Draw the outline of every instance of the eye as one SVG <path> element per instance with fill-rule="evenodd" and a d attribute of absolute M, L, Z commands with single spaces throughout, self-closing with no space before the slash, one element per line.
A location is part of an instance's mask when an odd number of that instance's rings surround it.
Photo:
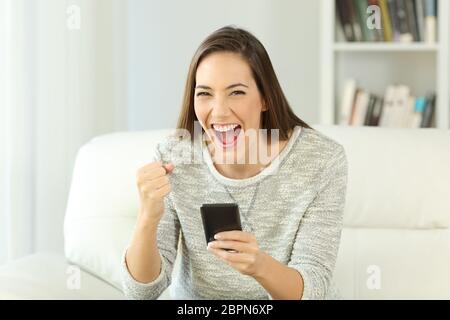
<path fill-rule="evenodd" d="M 245 95 L 245 92 L 237 90 L 238 91 L 234 91 L 230 94 L 233 95 Z"/>
<path fill-rule="evenodd" d="M 204 96 L 211 95 L 207 92 L 199 92 L 195 95 L 198 97 L 200 96 Z"/>

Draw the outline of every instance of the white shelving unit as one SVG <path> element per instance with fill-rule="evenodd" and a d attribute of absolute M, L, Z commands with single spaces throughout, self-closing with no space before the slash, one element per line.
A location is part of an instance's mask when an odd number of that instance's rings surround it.
<path fill-rule="evenodd" d="M 417 42 L 409 43 L 385 42 L 340 42 L 336 40 L 336 23 L 335 0 L 321 0 L 321 89 L 319 117 L 320 124 L 337 124 L 337 120 L 343 87 L 345 80 L 352 77 L 357 80 L 358 85 L 382 97 L 387 86 L 391 84 L 399 83 L 408 85 L 414 95 L 424 95 L 432 90 L 437 94 L 435 119 L 437 128 L 450 129 L 450 0 L 438 0 L 438 42 L 434 44 Z"/>

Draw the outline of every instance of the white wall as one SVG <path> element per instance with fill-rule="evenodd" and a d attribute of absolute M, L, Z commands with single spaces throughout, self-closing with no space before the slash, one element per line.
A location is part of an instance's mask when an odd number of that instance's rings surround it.
<path fill-rule="evenodd" d="M 319 2 L 308 0 L 291 0 L 277 1 L 273 0 L 219 1 L 193 0 L 188 1 L 178 0 L 161 1 L 157 0 L 133 0 L 128 3 L 128 39 L 129 43 L 128 60 L 128 106 L 129 110 L 128 123 L 130 130 L 140 130 L 175 126 L 180 107 L 182 95 L 190 61 L 196 49 L 202 40 L 213 31 L 227 24 L 235 24 L 254 33 L 266 47 L 285 93 L 295 112 L 305 121 L 313 123 L 318 120 L 318 105 L 319 21 Z"/>
<path fill-rule="evenodd" d="M 126 113 L 122 110 L 125 99 L 122 90 L 126 78 L 123 73 L 121 33 L 125 13 L 119 11 L 124 8 L 122 0 L 81 0 L 73 1 L 45 0 L 35 4 L 36 10 L 27 13 L 36 17 L 36 31 L 28 30 L 30 38 L 35 37 L 36 51 L 34 55 L 36 72 L 33 82 L 36 98 L 33 107 L 36 111 L 32 117 L 35 123 L 34 141 L 35 147 L 34 164 L 34 214 L 35 230 L 33 247 L 34 251 L 50 251 L 63 252 L 63 222 L 74 163 L 76 154 L 81 146 L 97 135 L 126 129 Z M 73 3 L 80 8 L 80 29 L 68 29 L 67 24 L 68 14 L 66 10 Z"/>
<path fill-rule="evenodd" d="M 124 0 L 43 0 L 39 1 L 19 0 L 0 0 L 0 253 L 0 263 L 37 251 L 63 252 L 63 222 L 75 156 L 80 146 L 95 136 L 115 131 L 126 130 L 126 73 L 124 36 L 126 32 L 126 6 Z M 81 10 L 81 28 L 69 29 L 67 8 L 74 4 Z"/>

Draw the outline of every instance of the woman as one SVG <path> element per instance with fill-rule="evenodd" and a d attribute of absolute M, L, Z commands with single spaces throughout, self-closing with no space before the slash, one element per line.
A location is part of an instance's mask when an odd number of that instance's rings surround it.
<path fill-rule="evenodd" d="M 191 61 L 178 128 L 183 129 L 196 141 L 195 124 L 199 122 L 204 133 L 193 149 L 184 149 L 189 144 L 186 139 L 169 138 L 158 146 L 156 160 L 137 171 L 137 181 L 140 197 L 140 211 L 131 241 L 123 259 L 123 285 L 126 297 L 140 299 L 156 299 L 171 282 L 173 265 L 179 249 L 181 260 L 171 288 L 171 295 L 177 299 L 321 299 L 331 297 L 331 280 L 340 240 L 347 179 L 347 163 L 343 146 L 311 128 L 293 113 L 282 91 L 267 53 L 262 44 L 249 32 L 233 27 L 224 27 L 211 34 L 200 46 Z M 204 203 L 220 203 L 236 202 L 239 206 L 244 229 L 219 233 L 206 247 L 199 207 Z M 199 161 L 187 161 L 186 150 L 191 150 Z M 261 154 L 269 155 L 263 160 Z M 267 135 L 263 129 L 270 129 Z"/>

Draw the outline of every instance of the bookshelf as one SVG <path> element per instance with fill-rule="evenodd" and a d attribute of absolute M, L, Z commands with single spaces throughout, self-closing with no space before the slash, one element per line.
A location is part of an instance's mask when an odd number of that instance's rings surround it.
<path fill-rule="evenodd" d="M 450 0 L 437 0 L 438 10 L 437 43 L 415 42 L 406 43 L 396 42 L 345 42 L 337 30 L 337 22 L 335 0 L 321 0 L 321 14 L 321 51 L 321 71 L 319 119 L 321 124 L 338 124 L 339 108 L 345 81 L 349 78 L 355 79 L 358 85 L 383 98 L 386 87 L 393 84 L 403 84 L 408 86 L 413 94 L 424 95 L 433 90 L 436 94 L 435 127 L 442 129 L 450 129 L 450 36 Z"/>
<path fill-rule="evenodd" d="M 439 50 L 438 44 L 406 43 L 384 43 L 381 42 L 377 43 L 334 43 L 333 46 L 334 51 L 338 52 L 375 51 L 395 51 L 416 52 L 431 51 L 435 51 Z"/>

